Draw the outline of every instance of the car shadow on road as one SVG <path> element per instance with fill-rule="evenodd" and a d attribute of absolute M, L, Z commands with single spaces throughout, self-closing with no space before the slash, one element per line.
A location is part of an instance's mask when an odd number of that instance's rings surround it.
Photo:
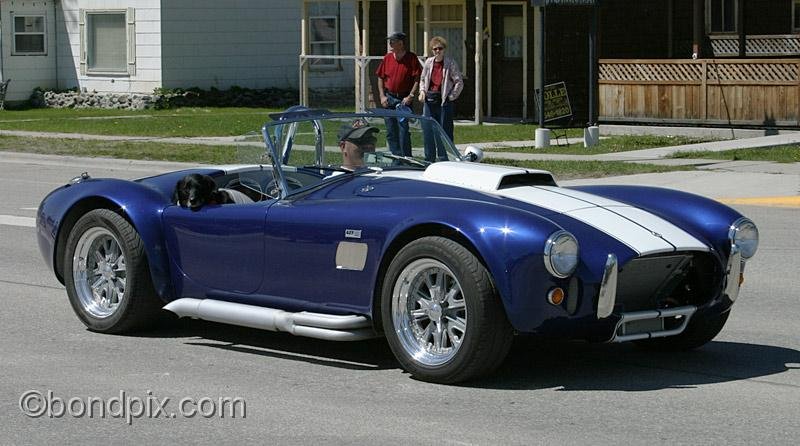
<path fill-rule="evenodd" d="M 580 342 L 547 342 L 525 338 L 518 338 L 505 362 L 495 374 L 481 380 L 469 383 L 468 387 L 502 389 L 543 389 L 552 388 L 562 391 L 604 390 L 611 391 L 645 391 L 675 388 L 693 388 L 701 385 L 753 379 L 779 384 L 782 382 L 768 377 L 793 369 L 800 369 L 800 351 L 788 348 L 765 345 L 722 341 L 713 341 L 698 349 L 686 352 L 655 352 L 644 350 L 632 344 L 592 344 Z"/>
<path fill-rule="evenodd" d="M 385 340 L 381 338 L 352 342 L 335 342 L 295 336 L 287 333 L 267 331 L 198 320 L 180 319 L 168 327 L 140 334 L 149 337 L 161 337 L 188 338 L 184 343 L 191 345 L 283 359 L 295 360 L 318 365 L 356 370 L 373 370 L 396 369 L 398 365 Z"/>
<path fill-rule="evenodd" d="M 753 379 L 775 382 L 767 377 L 793 369 L 800 369 L 800 351 L 783 347 L 722 341 L 713 341 L 695 351 L 670 353 L 641 350 L 632 344 L 593 344 L 577 341 L 547 341 L 522 336 L 517 337 L 504 364 L 491 376 L 460 385 L 465 387 L 516 390 L 556 389 L 562 391 L 588 390 L 645 391 L 672 388 L 691 388 L 707 384 Z M 197 320 L 182 319 L 167 327 L 141 335 L 151 337 L 186 338 L 187 345 L 304 362 L 315 365 L 364 371 L 400 368 L 384 338 L 353 342 L 334 342 Z"/>

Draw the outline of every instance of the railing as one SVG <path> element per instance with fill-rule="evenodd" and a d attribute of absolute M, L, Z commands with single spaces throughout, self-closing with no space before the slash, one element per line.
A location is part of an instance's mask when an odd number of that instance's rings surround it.
<path fill-rule="evenodd" d="M 747 35 L 745 47 L 746 49 L 746 57 L 795 57 L 800 56 L 800 35 Z M 739 36 L 735 35 L 710 35 L 711 46 L 715 57 L 732 57 L 739 56 Z"/>
<path fill-rule="evenodd" d="M 800 127 L 800 59 L 745 60 L 715 59 L 685 60 L 624 60 L 606 59 L 599 61 L 599 120 L 604 121 L 619 121 L 774 126 Z"/>

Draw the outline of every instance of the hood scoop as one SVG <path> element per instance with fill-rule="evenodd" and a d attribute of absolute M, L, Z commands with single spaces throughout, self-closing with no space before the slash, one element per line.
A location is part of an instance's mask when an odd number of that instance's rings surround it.
<path fill-rule="evenodd" d="M 423 175 L 424 180 L 488 192 L 496 192 L 503 189 L 525 186 L 556 186 L 556 182 L 550 173 L 546 171 L 481 164 L 462 162 L 438 162 L 428 166 Z"/>

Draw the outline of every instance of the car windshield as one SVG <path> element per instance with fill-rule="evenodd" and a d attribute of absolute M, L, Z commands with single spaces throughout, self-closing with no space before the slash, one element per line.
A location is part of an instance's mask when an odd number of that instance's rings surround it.
<path fill-rule="evenodd" d="M 419 169 L 438 161 L 462 161 L 462 156 L 437 123 L 429 118 L 390 111 L 377 110 L 360 113 L 342 113 L 296 108 L 285 113 L 273 115 L 273 121 L 264 126 L 263 131 L 270 157 L 283 168 L 318 168 L 333 171 L 357 171 L 365 169 Z M 405 136 L 402 129 L 406 124 L 409 130 L 410 152 L 402 147 Z M 400 147 L 389 144 L 390 137 L 399 133 Z"/>

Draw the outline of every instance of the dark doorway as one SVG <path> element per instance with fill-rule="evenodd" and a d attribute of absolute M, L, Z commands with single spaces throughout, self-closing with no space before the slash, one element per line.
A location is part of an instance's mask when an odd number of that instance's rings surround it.
<path fill-rule="evenodd" d="M 523 4 L 514 5 L 489 3 L 491 18 L 491 61 L 490 65 L 491 75 L 491 84 L 490 115 L 497 117 L 512 117 L 521 118 L 523 114 L 522 86 L 523 82 L 523 63 L 525 28 L 523 13 Z"/>

